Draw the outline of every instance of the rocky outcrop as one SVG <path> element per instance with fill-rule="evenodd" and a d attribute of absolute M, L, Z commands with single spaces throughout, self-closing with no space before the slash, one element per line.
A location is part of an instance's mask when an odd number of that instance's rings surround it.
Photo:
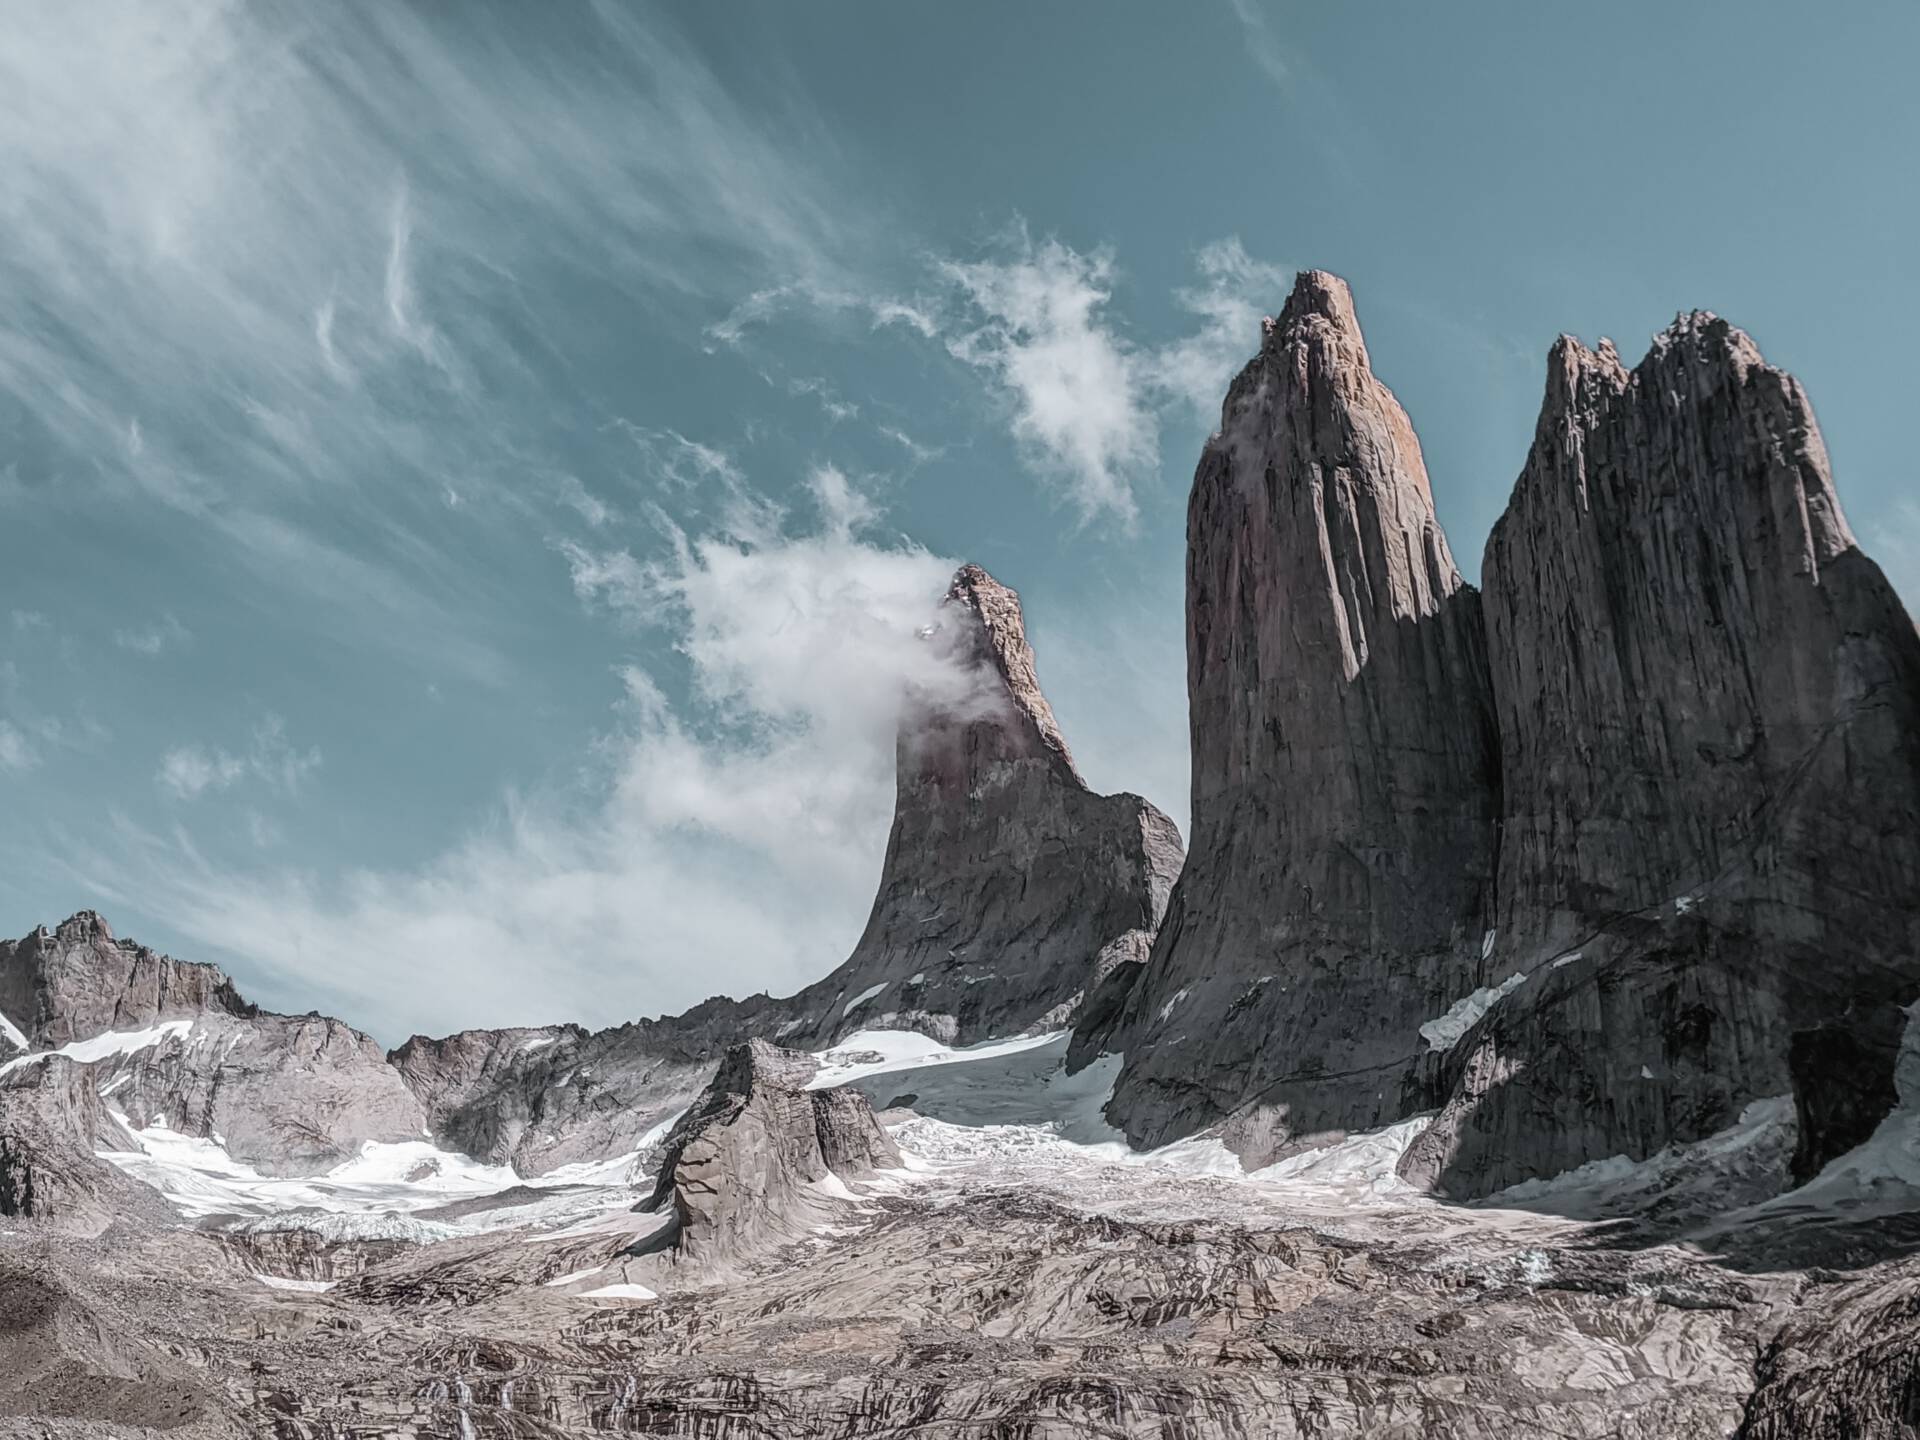
<path fill-rule="evenodd" d="M 958 1044 L 1067 1025 L 1086 996 L 1115 964 L 1143 955 L 1161 921 L 1183 854 L 1178 830 L 1164 814 L 1135 794 L 1096 795 L 1083 782 L 1038 681 L 1017 595 L 976 565 L 958 571 L 926 642 L 939 647 L 950 670 L 973 681 L 958 694 L 909 696 L 897 745 L 895 813 L 874 908 L 854 952 L 838 970 L 795 997 L 787 1043 L 825 1044 L 862 1027 L 909 1028 Z"/>
<path fill-rule="evenodd" d="M 140 1031 L 167 1020 L 215 1013 L 243 1017 L 256 1013 L 217 966 L 178 961 L 131 941 L 116 938 L 101 915 L 83 910 L 51 930 L 43 925 L 18 941 L 0 941 L 0 1014 L 24 1035 L 27 1050 L 49 1050 L 110 1031 Z"/>
<path fill-rule="evenodd" d="M 1806 1295 L 1762 1351 L 1756 1369 L 1757 1386 L 1747 1402 L 1735 1440 L 1861 1440 L 1865 1437 L 1911 1437 L 1920 1433 L 1920 1262 L 1908 1260 L 1881 1267 L 1868 1276 L 1845 1279 L 1829 1274 Z"/>
<path fill-rule="evenodd" d="M 763 994 L 739 1001 L 716 997 L 676 1017 L 642 1020 L 593 1033 L 569 1025 L 548 1030 L 475 1030 L 438 1040 L 415 1036 L 388 1056 L 397 1071 L 426 1103 L 432 1134 L 441 1144 L 493 1163 L 514 1165 L 524 1175 L 541 1175 L 561 1166 L 631 1156 L 644 1168 L 674 1122 L 704 1090 L 728 1048 L 753 1035 L 776 1033 L 790 1014 Z"/>
<path fill-rule="evenodd" d="M 368 1142 L 418 1141 L 428 1133 L 422 1108 L 372 1037 L 330 1017 L 258 1014 L 246 1019 L 215 1015 L 198 1020 L 187 1032 L 99 1065 L 99 1083 L 134 1127 L 144 1128 L 159 1119 L 176 1133 L 218 1138 L 233 1159 L 269 1175 L 316 1175 L 357 1156 Z"/>
<path fill-rule="evenodd" d="M 804 1087 L 817 1068 L 813 1058 L 755 1040 L 731 1048 L 699 1102 L 687 1112 L 670 1137 L 650 1208 L 672 1207 L 671 1245 L 679 1257 L 711 1266 L 736 1263 L 806 1237 L 833 1212 L 833 1194 L 822 1182 L 863 1179 L 881 1168 L 899 1169 L 903 1162 L 862 1095 L 846 1089 L 810 1091 Z"/>
<path fill-rule="evenodd" d="M 1150 961 L 1104 1046 L 1127 1054 L 1109 1113 L 1135 1143 L 1156 1142 L 1234 1113 L 1246 1148 L 1263 1151 L 1303 1133 L 1376 1124 L 1405 1114 L 1422 1025 L 1478 984 L 1490 911 L 1496 790 L 1493 732 L 1477 597 L 1461 580 L 1434 510 L 1419 443 L 1399 403 L 1373 372 L 1345 282 L 1307 271 L 1231 390 L 1197 469 L 1188 511 L 1188 679 L 1193 762 L 1192 848 Z"/>
<path fill-rule="evenodd" d="M 167 1211 L 158 1194 L 97 1157 L 96 1150 L 118 1148 L 124 1141 L 97 1095 L 88 1068 L 56 1054 L 0 1068 L 0 1218 L 35 1222 L 69 1232 L 94 1235 L 121 1219 L 165 1219 Z"/>
<path fill-rule="evenodd" d="M 1803 390 L 1725 320 L 1701 312 L 1679 318 L 1631 372 L 1605 343 L 1594 352 L 1564 337 L 1554 348 L 1536 440 L 1484 561 L 1488 653 L 1500 733 L 1502 828 L 1491 975 L 1523 977 L 1457 1049 L 1452 1100 L 1409 1164 L 1453 1193 L 1475 1193 L 1620 1153 L 1637 1159 L 1728 1126 L 1751 1100 L 1796 1091 L 1806 1126 L 1829 1137 L 1797 1166 L 1803 1173 L 1874 1122 L 1862 1109 L 1856 1080 L 1794 1071 L 1793 1053 L 1887 1052 L 1889 1017 L 1920 990 L 1920 641 L 1889 582 L 1856 545 L 1842 513 L 1819 430 Z"/>

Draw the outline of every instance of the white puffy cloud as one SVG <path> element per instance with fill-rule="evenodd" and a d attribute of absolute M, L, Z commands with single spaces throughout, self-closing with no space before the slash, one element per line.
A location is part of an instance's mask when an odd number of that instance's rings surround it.
<path fill-rule="evenodd" d="M 1135 342 L 1112 316 L 1116 267 L 1110 252 L 1080 253 L 1053 238 L 1037 243 L 1017 224 L 996 255 L 970 262 L 943 261 L 939 269 L 959 290 L 963 306 L 947 345 L 953 355 L 990 376 L 1011 406 L 1012 432 L 1038 470 L 1058 483 L 1084 520 L 1111 518 L 1127 524 L 1136 514 L 1136 489 L 1152 480 L 1159 464 L 1159 425 L 1170 406 L 1216 415 L 1227 381 L 1258 347 L 1260 314 L 1283 301 L 1291 276 L 1281 268 L 1252 258 L 1236 236 L 1212 242 L 1196 253 L 1198 283 L 1175 290 L 1176 300 L 1201 323 L 1193 333 L 1156 346 Z"/>
<path fill-rule="evenodd" d="M 1105 312 L 1112 295 L 1114 263 L 1109 253 L 1082 254 L 1051 238 L 1036 245 L 1020 225 L 1000 258 L 942 262 L 941 272 L 962 291 L 967 312 L 963 330 L 947 342 L 953 355 L 993 376 L 1013 406 L 1012 433 L 1042 470 L 1054 477 L 1085 520 L 1109 517 L 1129 523 L 1136 513 L 1133 485 L 1158 462 L 1156 427 L 1145 393 L 1139 355 L 1110 323 Z"/>

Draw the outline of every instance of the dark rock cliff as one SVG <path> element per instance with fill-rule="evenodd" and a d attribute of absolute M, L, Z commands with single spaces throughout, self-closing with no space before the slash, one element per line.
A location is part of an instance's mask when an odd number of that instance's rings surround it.
<path fill-rule="evenodd" d="M 941 647 L 952 668 L 976 680 L 963 700 L 909 698 L 897 745 L 895 814 L 875 904 L 862 937 L 845 964 L 791 1001 L 801 1019 L 783 1040 L 822 1044 L 869 1025 L 914 1029 L 960 1044 L 1067 1024 L 1087 994 L 1115 964 L 1145 955 L 1183 861 L 1179 831 L 1165 815 L 1137 795 L 1095 795 L 1082 780 L 1039 684 L 1017 594 L 971 564 L 958 571 L 927 642 Z"/>
<path fill-rule="evenodd" d="M 1631 372 L 1605 342 L 1594 352 L 1565 337 L 1555 346 L 1534 447 L 1486 551 L 1484 608 L 1500 739 L 1503 805 L 1493 972 L 1528 976 L 1457 1049 L 1453 1099 L 1410 1161 L 1410 1173 L 1466 1194 L 1620 1153 L 1637 1158 L 1729 1125 L 1749 1100 L 1795 1091 L 1801 1112 L 1803 1177 L 1863 1135 L 1891 1099 L 1891 1084 L 1792 1064 L 1793 1053 L 1847 1055 L 1890 1074 L 1901 1006 L 1920 991 L 1920 642 L 1892 586 L 1856 545 L 1842 513 L 1819 429 L 1799 382 L 1767 364 L 1750 338 L 1718 317 L 1698 312 L 1678 319 Z"/>
<path fill-rule="evenodd" d="M 1161 1141 L 1231 1112 L 1255 1151 L 1316 1130 L 1374 1125 L 1405 1113 L 1411 1062 L 1425 1047 L 1418 1028 L 1478 984 L 1491 899 L 1496 791 L 1492 721 L 1477 595 L 1461 581 L 1435 513 L 1418 439 L 1394 395 L 1374 376 L 1345 282 L 1321 272 L 1303 273 L 1258 354 L 1234 382 L 1195 476 L 1188 516 L 1188 645 L 1193 767 L 1193 845 L 1151 959 L 1103 1047 L 1127 1052 L 1110 1113 L 1136 1143 Z"/>

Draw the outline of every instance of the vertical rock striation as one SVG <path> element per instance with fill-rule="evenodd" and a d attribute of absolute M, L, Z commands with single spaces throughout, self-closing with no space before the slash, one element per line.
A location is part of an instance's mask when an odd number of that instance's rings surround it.
<path fill-rule="evenodd" d="M 1492 724 L 1476 592 L 1462 583 L 1434 510 L 1419 442 L 1394 395 L 1374 376 L 1346 283 L 1328 274 L 1303 272 L 1258 354 L 1234 381 L 1194 479 L 1188 518 L 1188 643 L 1193 769 L 1193 846 L 1150 961 L 1104 1043 L 1127 1057 L 1109 1113 L 1136 1143 L 1158 1141 L 1238 1111 L 1245 1146 L 1259 1151 L 1309 1131 L 1376 1124 L 1404 1113 L 1423 1044 L 1418 1027 L 1479 984 L 1490 903 L 1496 800 Z"/>
<path fill-rule="evenodd" d="M 1529 458 L 1486 550 L 1484 606 L 1503 767 L 1496 971 L 1531 976 L 1458 1049 L 1453 1100 L 1410 1160 L 1411 1173 L 1467 1194 L 1623 1152 L 1637 1158 L 1729 1125 L 1750 1100 L 1794 1090 L 1801 1110 L 1803 1176 L 1874 1123 L 1859 1107 L 1891 1086 L 1848 1076 L 1848 1095 L 1829 1095 L 1793 1056 L 1851 1054 L 1890 1068 L 1898 1011 L 1920 985 L 1920 639 L 1890 585 L 1855 543 L 1841 511 L 1820 432 L 1800 384 L 1766 363 L 1746 334 L 1706 312 L 1680 317 L 1630 373 L 1605 341 L 1596 352 L 1564 337 L 1551 352 L 1545 401 Z"/>
<path fill-rule="evenodd" d="M 807 1090 L 817 1063 L 810 1057 L 754 1040 L 731 1048 L 705 1091 L 670 1134 L 650 1208 L 671 1207 L 672 1229 L 666 1239 L 680 1258 L 710 1265 L 735 1263 L 809 1237 L 832 1212 L 833 1182 L 868 1178 L 878 1169 L 899 1169 L 903 1162 L 862 1095 L 849 1089 Z"/>

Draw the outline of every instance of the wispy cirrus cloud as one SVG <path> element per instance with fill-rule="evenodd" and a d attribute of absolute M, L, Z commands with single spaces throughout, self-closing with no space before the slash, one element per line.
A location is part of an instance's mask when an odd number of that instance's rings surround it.
<path fill-rule="evenodd" d="M 267 715 L 255 726 L 246 750 L 236 753 L 221 748 L 190 744 L 167 750 L 155 778 L 157 784 L 177 798 L 191 800 L 207 793 L 227 790 L 249 780 L 285 796 L 296 796 L 323 760 L 315 747 L 299 748 L 288 742 L 282 717 Z"/>
<path fill-rule="evenodd" d="M 29 443 L 10 454 L 7 489 L 54 506 L 147 502 L 199 526 L 234 559 L 236 580 L 287 597 L 286 613 L 346 644 L 378 646 L 497 685 L 510 673 L 483 620 L 494 600 L 461 546 L 446 544 L 446 513 L 511 534 L 531 505 L 559 506 L 593 528 L 611 511 L 606 499 L 566 483 L 525 485 L 524 473 L 576 474 L 549 452 L 568 446 L 568 410 L 584 406 L 555 360 L 565 341 L 528 297 L 537 283 L 586 283 L 672 311 L 706 309 L 748 284 L 858 294 L 876 233 L 802 99 L 770 89 L 743 109 L 668 16 L 595 2 L 542 18 L 518 7 L 474 7 L 455 24 L 413 7 L 352 3 L 331 7 L 242 6 L 219 0 L 114 0 L 88 15 L 42 6 L 13 17 L 0 59 L 0 139 L 14 176 L 0 202 L 9 242 L 0 255 L 0 406 L 17 408 Z"/>
<path fill-rule="evenodd" d="M 191 632 L 173 614 L 167 614 L 156 620 L 139 626 L 117 629 L 113 635 L 114 644 L 118 647 L 144 657 L 153 658 L 191 642 Z"/>

